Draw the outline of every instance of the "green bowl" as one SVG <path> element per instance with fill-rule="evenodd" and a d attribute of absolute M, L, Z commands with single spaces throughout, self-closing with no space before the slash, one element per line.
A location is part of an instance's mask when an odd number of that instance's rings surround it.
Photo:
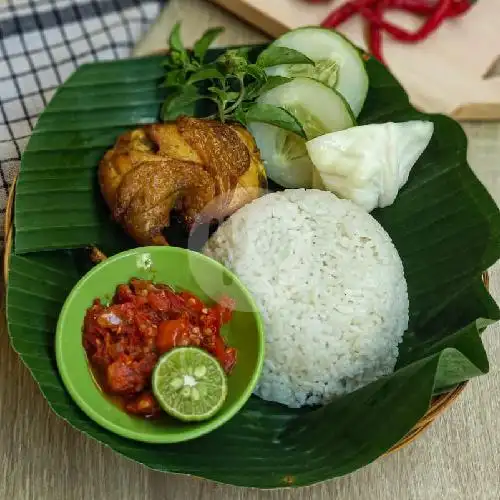
<path fill-rule="evenodd" d="M 142 247 L 118 254 L 106 260 L 88 272 L 76 285 L 66 300 L 58 320 L 56 336 L 56 355 L 58 368 L 65 386 L 79 407 L 92 419 L 103 427 L 124 437 L 149 443 L 175 443 L 199 437 L 221 426 L 236 414 L 248 400 L 259 378 L 264 358 L 264 339 L 263 328 L 259 312 L 251 296 L 236 276 L 219 263 L 199 253 L 175 247 Z M 238 350 L 238 359 L 236 365 L 228 379 L 228 396 L 221 410 L 210 420 L 194 423 L 183 423 L 165 415 L 158 419 L 148 420 L 130 415 L 121 409 L 97 386 L 89 368 L 87 357 L 82 345 L 82 327 L 86 310 L 97 296 L 107 302 L 111 298 L 117 285 L 128 281 L 133 277 L 148 279 L 168 284 L 179 290 L 187 290 L 207 301 L 214 301 L 225 293 L 236 300 L 236 307 L 231 322 L 223 327 L 222 332 L 230 344 Z"/>

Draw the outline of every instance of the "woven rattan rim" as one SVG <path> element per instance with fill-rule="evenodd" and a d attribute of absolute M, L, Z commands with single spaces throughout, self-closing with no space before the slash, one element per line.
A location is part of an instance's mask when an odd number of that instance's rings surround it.
<path fill-rule="evenodd" d="M 466 383 L 462 383 L 451 391 L 433 398 L 429 409 L 426 413 L 408 434 L 386 453 L 389 454 L 399 450 L 417 438 L 428 427 L 433 423 L 435 419 L 449 407 L 458 397 L 466 387 Z M 4 284 L 7 284 L 9 268 L 9 258 L 12 247 L 14 226 L 13 215 L 13 208 L 14 204 L 16 179 L 15 178 L 10 190 L 5 215 L 4 229 L 5 249 L 3 263 L 3 268 Z M 489 277 L 486 271 L 483 275 L 484 282 L 487 288 L 489 284 Z"/>

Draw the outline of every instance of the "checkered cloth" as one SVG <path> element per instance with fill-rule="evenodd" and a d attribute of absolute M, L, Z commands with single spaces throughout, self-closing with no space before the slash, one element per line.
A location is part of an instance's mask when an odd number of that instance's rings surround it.
<path fill-rule="evenodd" d="M 38 117 L 51 98 L 57 88 L 82 63 L 120 58 L 129 55 L 133 45 L 159 13 L 163 0 L 8 0 L 0 3 L 0 219 L 2 228 L 9 186 L 18 170 L 21 154 L 25 147 Z"/>

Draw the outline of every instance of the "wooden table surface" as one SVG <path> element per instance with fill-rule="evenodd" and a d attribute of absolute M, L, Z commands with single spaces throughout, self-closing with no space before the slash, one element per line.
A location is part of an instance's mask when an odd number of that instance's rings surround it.
<path fill-rule="evenodd" d="M 490 359 L 491 370 L 488 375 L 472 381 L 456 404 L 449 410 L 418 440 L 403 450 L 379 461 L 349 476 L 307 488 L 295 490 L 262 491 L 219 485 L 203 480 L 154 472 L 123 458 L 79 433 L 52 413 L 27 371 L 9 345 L 7 332 L 2 321 L 0 339 L 0 500 L 263 500 L 397 500 L 499 500 L 500 491 L 500 327 L 491 327 L 483 336 Z M 220 42 L 237 43 L 263 41 L 264 37 L 203 0 L 172 0 L 148 38 L 137 47 L 137 53 L 145 53 L 162 46 L 169 28 L 175 20 L 182 18 L 187 41 L 191 41 L 209 25 L 224 25 L 228 30 Z M 463 124 L 470 139 L 469 157 L 472 167 L 500 204 L 500 124 L 477 124 Z M 491 270 L 491 291 L 498 300 L 500 296 L 500 264 Z"/>

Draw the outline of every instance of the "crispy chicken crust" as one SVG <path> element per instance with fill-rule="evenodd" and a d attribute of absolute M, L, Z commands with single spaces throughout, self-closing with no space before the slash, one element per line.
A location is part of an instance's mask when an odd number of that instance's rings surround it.
<path fill-rule="evenodd" d="M 106 152 L 99 166 L 98 177 L 102 194 L 115 220 L 141 245 L 163 245 L 168 244 L 161 231 L 169 225 L 171 209 L 177 209 L 189 227 L 196 221 L 206 222 L 228 216 L 245 204 L 260 196 L 267 185 L 265 171 L 254 139 L 244 127 L 236 124 L 225 124 L 212 120 L 179 117 L 175 122 L 148 125 L 124 134 L 118 138 L 113 148 Z"/>

